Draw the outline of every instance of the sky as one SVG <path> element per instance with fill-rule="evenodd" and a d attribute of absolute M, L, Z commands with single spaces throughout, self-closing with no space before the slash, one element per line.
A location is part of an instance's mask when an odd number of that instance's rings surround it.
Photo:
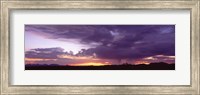
<path fill-rule="evenodd" d="M 175 63 L 175 25 L 49 25 L 29 24 L 25 26 L 25 64 L 56 64 L 60 65 L 81 66 L 86 66 L 91 65 L 95 66 L 110 65 L 118 65 L 126 63 L 131 64 L 147 64 L 159 62 Z"/>

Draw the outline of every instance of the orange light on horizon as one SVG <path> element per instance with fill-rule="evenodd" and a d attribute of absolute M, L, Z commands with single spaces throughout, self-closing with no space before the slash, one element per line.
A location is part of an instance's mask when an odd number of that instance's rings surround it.
<path fill-rule="evenodd" d="M 58 55 L 58 58 L 65 58 L 72 59 L 76 59 L 81 60 L 79 59 L 84 60 L 88 59 L 95 60 L 100 60 L 96 58 L 93 58 L 93 56 L 77 56 L 63 55 Z"/>
<path fill-rule="evenodd" d="M 88 62 L 90 63 L 86 63 L 72 64 L 68 64 L 71 66 L 99 66 L 112 65 L 108 63 L 107 63 L 93 62 Z"/>
<path fill-rule="evenodd" d="M 140 64 L 147 64 L 145 65 L 151 64 L 147 61 L 136 61 L 133 63 Z"/>
<path fill-rule="evenodd" d="M 58 59 L 48 59 L 36 58 L 25 58 L 25 63 L 28 64 L 32 64 L 36 62 L 43 61 L 56 61 Z"/>
<path fill-rule="evenodd" d="M 49 59 L 37 58 L 25 58 L 25 61 L 45 61 L 52 60 L 56 61 L 58 59 Z"/>

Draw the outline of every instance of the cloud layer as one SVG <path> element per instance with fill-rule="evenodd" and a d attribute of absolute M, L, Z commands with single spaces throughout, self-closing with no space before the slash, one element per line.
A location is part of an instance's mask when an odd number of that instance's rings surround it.
<path fill-rule="evenodd" d="M 88 49 L 83 49 L 78 52 L 77 54 L 73 54 L 73 52 L 69 52 L 71 50 L 66 50 L 67 52 L 66 52 L 61 48 L 51 48 L 51 50 L 45 49 L 34 49 L 31 51 L 27 51 L 26 53 L 26 57 L 35 58 L 57 58 L 57 55 L 65 54 L 69 54 L 71 53 L 75 56 L 94 56 L 98 58 L 105 59 L 118 60 L 125 59 L 134 60 L 141 59 L 152 56 L 160 55 L 171 56 L 175 56 L 175 25 L 25 25 L 25 32 L 31 32 L 37 34 L 35 35 L 41 36 L 47 39 L 53 39 L 61 41 L 75 40 L 79 42 L 79 44 L 83 44 L 92 47 Z M 47 53 L 52 53 L 50 54 L 45 54 Z"/>

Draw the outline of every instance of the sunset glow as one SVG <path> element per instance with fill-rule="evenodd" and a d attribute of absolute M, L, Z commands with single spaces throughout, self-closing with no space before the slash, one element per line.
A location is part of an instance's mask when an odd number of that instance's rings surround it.
<path fill-rule="evenodd" d="M 56 61 L 58 59 L 48 59 L 36 58 L 25 58 L 25 61 Z"/>
<path fill-rule="evenodd" d="M 85 60 L 88 59 L 97 60 L 99 59 L 92 57 L 94 56 L 78 56 L 64 55 L 58 55 L 58 58 L 62 58 L 73 59 L 80 59 Z"/>
<path fill-rule="evenodd" d="M 147 61 L 136 61 L 133 63 L 138 64 L 147 64 L 145 65 L 151 64 Z"/>
<path fill-rule="evenodd" d="M 112 64 L 105 63 L 101 63 L 90 62 L 88 63 L 73 64 L 68 64 L 71 66 L 99 66 L 110 65 Z"/>

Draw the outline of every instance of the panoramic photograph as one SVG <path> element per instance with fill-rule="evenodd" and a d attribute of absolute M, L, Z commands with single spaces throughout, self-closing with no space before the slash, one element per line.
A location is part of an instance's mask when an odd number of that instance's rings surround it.
<path fill-rule="evenodd" d="M 24 26 L 25 38 L 25 48 L 24 52 L 25 56 L 24 61 L 25 70 L 175 70 L 175 25 L 83 25 L 45 24 L 27 24 Z"/>

